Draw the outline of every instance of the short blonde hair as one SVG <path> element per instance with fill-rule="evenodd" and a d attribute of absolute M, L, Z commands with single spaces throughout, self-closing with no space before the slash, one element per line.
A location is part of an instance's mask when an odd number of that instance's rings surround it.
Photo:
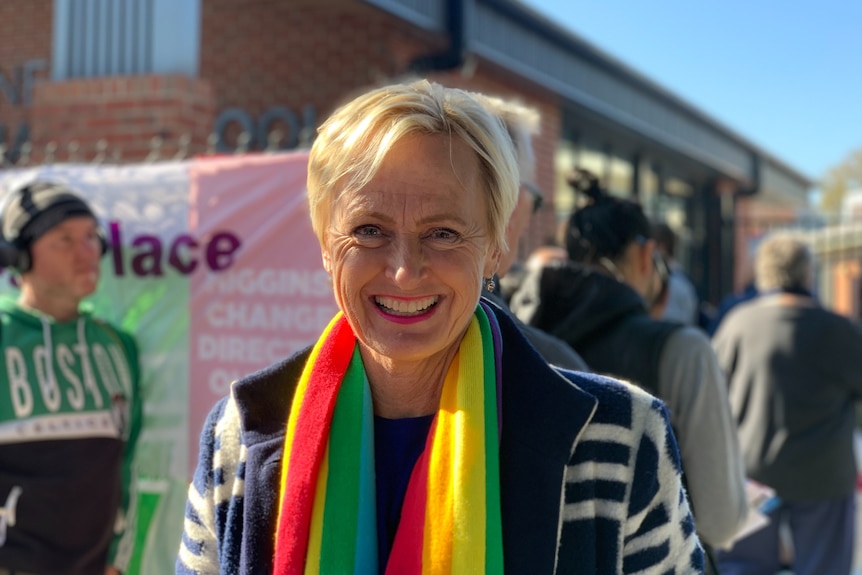
<path fill-rule="evenodd" d="M 486 225 L 493 243 L 500 249 L 506 249 L 505 228 L 518 200 L 519 176 L 512 144 L 499 118 L 495 117 L 467 92 L 424 80 L 390 85 L 366 92 L 336 110 L 320 127 L 309 156 L 307 181 L 309 208 L 313 228 L 320 242 L 324 243 L 326 226 L 334 203 L 342 193 L 361 189 L 373 178 L 387 154 L 398 141 L 408 135 L 421 134 L 433 135 L 444 134 L 460 138 L 477 153 L 488 210 Z"/>

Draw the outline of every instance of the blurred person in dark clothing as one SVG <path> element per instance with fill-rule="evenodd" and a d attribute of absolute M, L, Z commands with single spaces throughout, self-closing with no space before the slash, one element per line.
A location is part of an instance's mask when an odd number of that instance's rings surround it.
<path fill-rule="evenodd" d="M 690 325 L 697 325 L 699 316 L 699 298 L 693 284 L 676 259 L 677 234 L 669 225 L 663 222 L 659 222 L 653 225 L 652 233 L 656 243 L 656 249 L 664 259 L 668 270 L 668 278 L 666 300 L 661 317 L 667 320 L 674 321 Z"/>
<path fill-rule="evenodd" d="M 754 273 L 754 261 L 756 254 L 756 243 L 752 246 L 749 246 L 747 257 L 742 262 L 742 269 L 741 274 L 745 282 L 741 290 L 735 291 L 724 296 L 720 301 L 714 312 L 706 323 L 704 327 L 711 338 L 716 332 L 721 323 L 730 311 L 737 305 L 755 298 L 758 294 L 755 284 Z M 757 239 L 757 242 L 762 241 L 762 237 Z"/>
<path fill-rule="evenodd" d="M 498 271 L 487 291 L 482 296 L 494 302 L 508 312 L 509 306 L 500 292 L 501 278 L 505 278 L 512 268 L 516 256 L 518 244 L 532 217 L 541 207 L 544 195 L 535 184 L 535 156 L 532 144 L 532 137 L 538 133 L 540 116 L 536 110 L 514 101 L 475 92 L 473 96 L 489 111 L 502 122 L 512 142 L 518 164 L 520 183 L 518 201 L 506 227 L 506 240 L 509 250 L 502 256 Z M 529 341 L 550 364 L 578 371 L 588 371 L 587 363 L 565 342 L 538 329 L 524 324 L 515 318 Z"/>
<path fill-rule="evenodd" d="M 515 262 L 500 282 L 501 295 L 509 306 L 512 295 L 516 292 L 527 273 L 547 266 L 568 261 L 566 249 L 552 243 L 548 243 L 539 246 L 532 251 L 524 262 Z"/>
<path fill-rule="evenodd" d="M 666 262 L 662 256 L 655 251 L 654 263 L 656 270 L 654 274 L 653 286 L 650 288 L 655 295 L 651 302 L 649 310 L 649 315 L 655 319 L 663 319 L 667 309 L 670 293 L 670 272 Z"/>
<path fill-rule="evenodd" d="M 568 259 L 568 255 L 565 248 L 556 245 L 548 244 L 536 248 L 529 256 L 525 264 L 526 270 L 537 270 L 549 265 L 553 265 L 565 263 Z"/>
<path fill-rule="evenodd" d="M 606 195 L 592 175 L 582 173 L 571 183 L 589 198 L 589 203 L 572 214 L 567 234 L 567 250 L 571 261 L 561 266 L 547 267 L 527 277 L 512 301 L 512 310 L 524 321 L 567 341 L 586 361 L 592 370 L 629 380 L 654 393 L 667 404 L 678 440 L 688 488 L 700 539 L 715 548 L 728 545 L 745 520 L 748 509 L 744 491 L 744 476 L 737 436 L 729 410 L 725 383 L 709 341 L 700 328 L 652 319 L 648 313 L 658 295 L 651 226 L 639 203 Z"/>
<path fill-rule="evenodd" d="M 780 233 L 765 239 L 758 249 L 755 265 L 756 298 L 736 306 L 725 318 L 712 340 L 720 363 L 728 377 L 730 405 L 737 424 L 748 477 L 774 488 L 783 505 L 770 514 L 772 523 L 736 543 L 730 552 L 720 554 L 721 573 L 729 575 L 775 574 L 779 567 L 779 525 L 786 520 L 792 533 L 795 575 L 845 575 L 851 572 L 854 535 L 854 499 L 856 476 L 853 446 L 855 406 L 862 392 L 862 331 L 855 322 L 822 308 L 813 296 L 813 257 L 805 242 Z"/>

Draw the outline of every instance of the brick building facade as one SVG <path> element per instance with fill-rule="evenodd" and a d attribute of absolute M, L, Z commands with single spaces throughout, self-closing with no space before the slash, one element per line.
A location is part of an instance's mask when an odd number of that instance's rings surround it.
<path fill-rule="evenodd" d="M 713 299 L 731 287 L 732 264 L 714 270 L 703 265 L 704 258 L 733 258 L 716 234 L 734 238 L 719 215 L 719 180 L 736 193 L 768 181 L 760 173 L 777 173 L 792 195 L 810 184 L 802 177 L 670 95 L 639 78 L 523 6 L 500 0 L 289 0 L 118 0 L 111 2 L 83 0 L 0 0 L 0 145 L 4 145 L 7 164 L 76 161 L 130 162 L 236 150 L 289 149 L 308 144 L 316 127 L 336 105 L 358 90 L 417 73 L 445 84 L 519 99 L 542 112 L 542 131 L 536 141 L 539 185 L 549 197 L 519 249 L 521 255 L 555 235 L 568 192 L 560 165 L 600 158 L 596 168 L 608 183 L 619 182 L 618 190 L 642 199 L 660 217 L 668 204 L 680 214 L 676 221 L 686 239 L 688 259 L 703 294 Z M 673 192 L 673 183 L 682 183 L 683 195 Z M 563 148 L 576 150 L 571 157 L 560 155 Z"/>

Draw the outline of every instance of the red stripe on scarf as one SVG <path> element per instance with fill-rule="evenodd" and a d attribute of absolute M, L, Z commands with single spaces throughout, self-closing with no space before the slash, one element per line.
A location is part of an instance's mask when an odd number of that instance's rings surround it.
<path fill-rule="evenodd" d="M 386 568 L 385 575 L 402 575 L 407 574 L 418 575 L 422 574 L 422 563 L 424 544 L 424 533 L 427 498 L 428 473 L 430 461 L 431 448 L 437 424 L 439 418 L 435 417 L 429 430 L 424 451 L 415 465 L 409 481 L 394 542 Z"/>
<path fill-rule="evenodd" d="M 290 455 L 288 478 L 276 538 L 277 542 L 274 560 L 274 575 L 303 575 L 309 536 L 310 523 L 319 469 L 327 443 L 335 404 L 342 379 L 348 367 L 354 350 L 355 338 L 346 320 L 342 318 L 333 329 L 335 333 L 325 341 L 301 405 Z"/>

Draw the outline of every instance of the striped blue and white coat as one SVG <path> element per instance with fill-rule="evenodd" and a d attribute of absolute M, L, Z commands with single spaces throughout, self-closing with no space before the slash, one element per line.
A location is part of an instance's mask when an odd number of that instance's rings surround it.
<path fill-rule="evenodd" d="M 500 460 L 505 572 L 511 574 L 683 575 L 703 572 L 703 554 L 682 485 L 678 451 L 663 403 L 630 384 L 595 375 L 563 371 L 547 365 L 503 311 L 496 310 L 503 338 L 502 427 Z M 230 394 L 213 408 L 202 431 L 198 465 L 189 491 L 184 530 L 177 560 L 177 575 L 254 575 L 271 573 L 284 429 L 295 387 L 309 350 L 234 383 Z"/>

